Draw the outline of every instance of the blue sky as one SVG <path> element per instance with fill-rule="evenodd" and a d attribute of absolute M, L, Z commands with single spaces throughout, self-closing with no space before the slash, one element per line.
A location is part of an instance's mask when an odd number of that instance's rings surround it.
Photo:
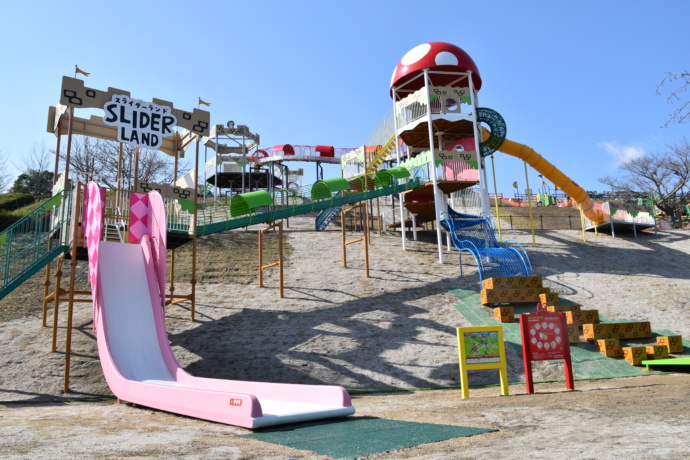
<path fill-rule="evenodd" d="M 4 70 L 0 75 L 0 147 L 16 164 L 26 157 L 35 143 L 55 148 L 55 137 L 45 131 L 48 107 L 58 101 L 62 75 L 73 76 L 75 63 L 88 73 L 87 86 L 104 90 L 111 87 L 127 90 L 138 100 L 164 99 L 188 110 L 196 107 L 198 97 L 210 102 L 211 121 L 215 124 L 233 120 L 260 134 L 264 148 L 283 143 L 353 147 L 360 146 L 391 107 L 388 89 L 393 68 L 407 51 L 428 41 L 447 41 L 464 49 L 476 62 L 484 83 L 479 95 L 480 105 L 499 111 L 507 121 L 508 139 L 529 145 L 587 190 L 607 190 L 597 179 L 617 172 L 616 162 L 626 156 L 661 151 L 686 136 L 687 124 L 661 128 L 674 108 L 654 92 L 666 72 L 689 69 L 686 24 L 690 11 L 690 1 L 650 1 L 433 1 L 390 1 L 149 1 L 88 2 L 64 1 L 4 2 L 0 25 L 0 44 Z M 511 194 L 513 180 L 525 187 L 522 163 L 504 154 L 496 154 L 499 191 Z M 338 168 L 328 168 L 325 177 L 339 175 Z M 533 189 L 540 184 L 533 170 L 530 179 Z"/>

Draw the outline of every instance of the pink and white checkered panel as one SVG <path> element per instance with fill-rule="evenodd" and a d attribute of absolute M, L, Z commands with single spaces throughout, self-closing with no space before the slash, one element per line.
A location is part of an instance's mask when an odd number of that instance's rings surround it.
<path fill-rule="evenodd" d="M 98 252 L 99 244 L 103 233 L 104 217 L 104 189 L 100 189 L 97 184 L 91 182 L 85 187 L 84 204 L 84 213 L 83 217 L 84 227 L 84 231 L 89 257 L 89 280 L 93 290 L 95 288 L 97 280 Z"/>
<path fill-rule="evenodd" d="M 130 218 L 129 237 L 128 241 L 131 243 L 136 243 L 140 242 L 143 236 L 150 233 L 149 226 L 149 196 L 146 194 L 136 193 L 132 193 L 130 199 Z"/>

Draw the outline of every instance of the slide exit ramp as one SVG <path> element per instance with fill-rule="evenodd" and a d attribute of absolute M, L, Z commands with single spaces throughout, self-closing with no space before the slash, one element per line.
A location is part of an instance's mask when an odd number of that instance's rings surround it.
<path fill-rule="evenodd" d="M 3 298 L 68 248 L 69 244 L 68 240 L 71 205 L 71 191 L 64 190 L 46 201 L 15 223 L 0 233 L 0 251 L 2 251 L 2 264 L 0 268 L 0 299 Z"/>

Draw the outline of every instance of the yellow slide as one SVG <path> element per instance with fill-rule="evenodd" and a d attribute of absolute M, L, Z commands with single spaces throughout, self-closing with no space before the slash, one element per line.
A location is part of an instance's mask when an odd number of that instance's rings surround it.
<path fill-rule="evenodd" d="M 584 216 L 595 224 L 600 224 L 605 220 L 603 212 L 594 206 L 587 193 L 583 188 L 576 184 L 567 176 L 552 164 L 536 152 L 530 147 L 506 139 L 498 150 L 509 155 L 516 157 L 523 160 L 546 178 L 552 182 L 581 206 Z M 488 139 L 489 133 L 486 129 L 482 129 L 484 139 Z"/>

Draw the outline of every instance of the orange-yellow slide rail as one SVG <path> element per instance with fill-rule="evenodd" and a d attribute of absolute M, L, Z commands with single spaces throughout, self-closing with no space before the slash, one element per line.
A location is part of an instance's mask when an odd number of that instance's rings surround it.
<path fill-rule="evenodd" d="M 605 221 L 603 212 L 600 209 L 596 208 L 585 190 L 574 182 L 551 163 L 545 159 L 530 147 L 506 139 L 498 149 L 500 151 L 523 160 L 541 174 L 552 182 L 581 206 L 584 216 L 595 224 L 599 224 Z M 483 129 L 483 136 L 485 140 L 491 134 L 485 129 Z"/>

